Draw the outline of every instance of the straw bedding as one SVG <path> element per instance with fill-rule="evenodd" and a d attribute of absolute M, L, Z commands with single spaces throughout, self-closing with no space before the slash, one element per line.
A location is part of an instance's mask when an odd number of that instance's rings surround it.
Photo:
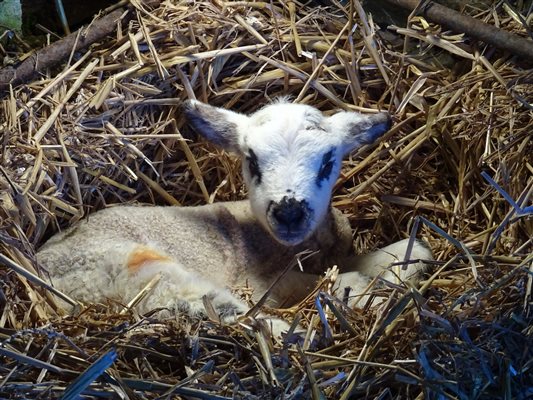
<path fill-rule="evenodd" d="M 394 398 L 523 399 L 533 395 L 532 284 L 533 277 L 531 201 L 533 192 L 532 131 L 533 90 L 531 70 L 521 61 L 414 16 L 407 27 L 382 30 L 353 2 L 353 19 L 349 9 L 308 7 L 289 2 L 236 2 L 168 0 L 153 8 L 134 0 L 129 7 L 134 16 L 111 36 L 68 58 L 59 68 L 43 71 L 37 80 L 8 89 L 0 104 L 0 398 L 74 398 L 81 392 L 85 398 L 295 398 Z M 109 204 L 135 202 L 155 204 L 191 205 L 246 197 L 237 161 L 191 135 L 179 110 L 181 101 L 194 96 L 212 104 L 250 113 L 281 94 L 330 112 L 335 109 L 387 109 L 394 115 L 395 125 L 379 145 L 359 152 L 347 160 L 333 196 L 333 204 L 351 217 L 356 248 L 362 253 L 415 233 L 431 246 L 437 260 L 419 288 L 408 289 L 376 282 L 374 292 L 388 300 L 381 308 L 347 309 L 327 291 L 327 279 L 321 284 L 322 294 L 290 310 L 275 310 L 291 321 L 297 318 L 309 331 L 299 340 L 272 341 L 266 332 L 179 317 L 162 321 L 130 311 L 112 315 L 104 305 L 89 305 L 73 311 L 59 309 L 49 288 L 20 272 L 29 271 L 46 281 L 46 273 L 35 264 L 34 250 L 56 231 Z M 527 36 L 527 6 L 522 9 L 499 5 L 463 10 L 479 19 L 521 36 Z M 239 288 L 244 295 L 254 288 Z"/>

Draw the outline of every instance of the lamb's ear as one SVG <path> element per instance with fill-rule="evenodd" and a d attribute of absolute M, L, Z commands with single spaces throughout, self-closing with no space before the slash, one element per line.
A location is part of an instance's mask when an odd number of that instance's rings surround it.
<path fill-rule="evenodd" d="M 187 100 L 184 104 L 184 111 L 190 123 L 198 133 L 211 142 L 228 151 L 239 152 L 239 131 L 246 126 L 249 117 L 245 115 L 221 108 L 216 107 L 194 100 Z"/>
<path fill-rule="evenodd" d="M 389 114 L 385 112 L 374 114 L 363 114 L 352 112 L 340 112 L 328 118 L 329 129 L 336 134 L 343 134 L 342 145 L 343 151 L 345 155 L 358 148 L 366 144 L 372 144 L 381 137 L 384 133 L 388 131 L 391 125 L 391 118 Z"/>

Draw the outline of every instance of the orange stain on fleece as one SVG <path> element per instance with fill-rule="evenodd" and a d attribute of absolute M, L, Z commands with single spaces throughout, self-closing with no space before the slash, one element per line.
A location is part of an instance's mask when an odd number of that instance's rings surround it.
<path fill-rule="evenodd" d="M 169 257 L 159 253 L 156 251 L 147 247 L 138 247 L 129 255 L 127 263 L 127 267 L 130 273 L 135 273 L 146 263 L 156 261 L 168 261 L 171 259 Z"/>

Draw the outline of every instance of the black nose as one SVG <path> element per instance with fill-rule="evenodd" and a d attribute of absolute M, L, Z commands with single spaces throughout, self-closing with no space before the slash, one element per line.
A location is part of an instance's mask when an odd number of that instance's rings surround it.
<path fill-rule="evenodd" d="M 273 203 L 272 214 L 277 223 L 289 227 L 295 227 L 301 224 L 304 219 L 305 215 L 305 201 L 299 201 L 293 198 L 284 197 L 280 203 Z"/>

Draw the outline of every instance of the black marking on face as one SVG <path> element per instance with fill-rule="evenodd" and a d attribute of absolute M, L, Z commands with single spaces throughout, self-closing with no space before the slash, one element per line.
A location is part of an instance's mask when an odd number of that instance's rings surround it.
<path fill-rule="evenodd" d="M 258 186 L 261 182 L 262 178 L 262 174 L 259 167 L 257 155 L 255 153 L 252 149 L 249 149 L 249 155 L 245 158 L 248 163 L 248 167 L 251 177 L 256 179 L 256 183 Z"/>
<path fill-rule="evenodd" d="M 322 187 L 321 186 L 322 181 L 327 180 L 330 178 L 333 168 L 335 160 L 333 153 L 334 153 L 334 149 L 331 150 L 324 154 L 320 168 L 316 178 L 316 183 L 318 187 Z"/>

